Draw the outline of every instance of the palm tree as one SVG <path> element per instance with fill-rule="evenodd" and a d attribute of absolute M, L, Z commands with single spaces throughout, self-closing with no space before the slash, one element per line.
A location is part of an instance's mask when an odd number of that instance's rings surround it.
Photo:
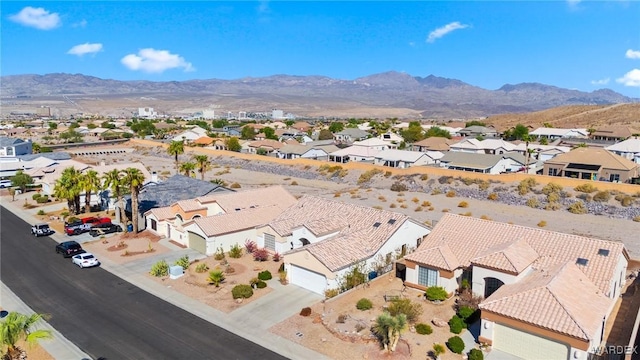
<path fill-rule="evenodd" d="M 184 141 L 172 141 L 169 146 L 168 150 L 167 150 L 169 154 L 175 157 L 176 167 L 176 171 L 179 171 L 178 161 L 178 157 L 179 155 L 184 153 Z"/>
<path fill-rule="evenodd" d="M 81 192 L 80 181 L 82 174 L 73 167 L 68 167 L 63 170 L 59 179 L 56 181 L 53 192 L 54 197 L 67 200 L 68 207 L 70 212 L 77 214 L 80 212 L 80 194 Z"/>
<path fill-rule="evenodd" d="M 122 174 L 119 170 L 113 169 L 103 175 L 104 184 L 104 188 L 109 188 L 111 191 L 111 195 L 115 195 L 118 205 L 120 213 L 120 221 L 124 223 L 125 217 L 122 193 L 122 188 L 125 184 Z"/>
<path fill-rule="evenodd" d="M 97 171 L 93 170 L 89 170 L 85 173 L 80 176 L 79 184 L 81 188 L 85 193 L 85 213 L 89 213 L 91 208 L 91 200 L 92 192 L 98 192 L 102 187 L 101 180 L 98 176 Z"/>
<path fill-rule="evenodd" d="M 132 218 L 134 233 L 137 234 L 138 232 L 138 196 L 141 189 L 144 183 L 145 177 L 139 169 L 135 168 L 128 168 L 123 171 L 123 182 L 125 185 L 130 187 L 132 207 Z"/>
<path fill-rule="evenodd" d="M 198 172 L 200 172 L 201 176 L 201 180 L 204 180 L 204 176 L 205 174 L 210 168 L 211 167 L 209 159 L 207 155 L 195 155 L 194 158 L 198 168 Z"/>
<path fill-rule="evenodd" d="M 222 270 L 213 270 L 209 272 L 209 276 L 207 280 L 211 283 L 215 285 L 215 287 L 219 287 L 220 283 L 221 283 L 225 280 L 225 276 Z"/>
<path fill-rule="evenodd" d="M 404 330 L 407 324 L 407 319 L 405 314 L 399 314 L 395 316 L 392 316 L 386 311 L 377 318 L 372 330 L 380 338 L 385 350 L 391 352 L 395 351 L 398 342 L 400 337 L 400 333 Z"/>
<path fill-rule="evenodd" d="M 3 359 L 21 359 L 24 351 L 16 346 L 16 343 L 21 340 L 25 340 L 30 345 L 34 344 L 39 340 L 52 338 L 51 331 L 38 329 L 34 331 L 33 327 L 37 321 L 45 317 L 39 314 L 26 315 L 16 312 L 10 312 L 0 324 L 0 338 L 2 342 L 3 353 L 7 349 Z"/>
<path fill-rule="evenodd" d="M 192 162 L 187 162 L 180 164 L 179 168 L 180 172 L 184 173 L 184 175 L 190 177 L 191 175 L 194 171 L 196 167 L 196 164 Z"/>

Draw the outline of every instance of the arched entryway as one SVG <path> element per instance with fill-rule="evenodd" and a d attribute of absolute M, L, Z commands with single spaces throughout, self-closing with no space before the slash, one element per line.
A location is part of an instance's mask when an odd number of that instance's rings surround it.
<path fill-rule="evenodd" d="M 503 285 L 504 285 L 504 282 L 496 278 L 490 277 L 488 277 L 484 279 L 485 283 L 484 298 L 486 299 Z"/>

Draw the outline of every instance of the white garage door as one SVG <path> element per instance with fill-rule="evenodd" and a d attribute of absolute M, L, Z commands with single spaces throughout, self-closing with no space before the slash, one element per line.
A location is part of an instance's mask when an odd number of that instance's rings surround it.
<path fill-rule="evenodd" d="M 326 288 L 326 277 L 323 275 L 300 267 L 293 265 L 291 267 L 291 274 L 289 274 L 290 279 L 290 283 L 304 288 L 319 294 L 324 295 Z"/>
<path fill-rule="evenodd" d="M 569 350 L 567 345 L 502 325 L 495 323 L 494 334 L 493 347 L 498 350 L 520 357 L 527 360 L 567 360 L 569 355 Z"/>

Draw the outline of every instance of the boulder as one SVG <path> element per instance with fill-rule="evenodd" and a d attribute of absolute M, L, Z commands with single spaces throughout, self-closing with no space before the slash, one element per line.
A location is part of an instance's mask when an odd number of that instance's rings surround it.
<path fill-rule="evenodd" d="M 432 322 L 434 326 L 439 327 L 444 327 L 448 326 L 448 323 L 445 321 L 441 319 L 437 318 L 433 318 L 431 322 Z"/>

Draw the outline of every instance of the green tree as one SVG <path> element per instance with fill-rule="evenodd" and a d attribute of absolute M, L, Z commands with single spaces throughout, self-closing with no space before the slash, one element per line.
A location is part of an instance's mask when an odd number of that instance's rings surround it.
<path fill-rule="evenodd" d="M 441 137 L 449 139 L 451 138 L 451 134 L 446 130 L 436 126 L 430 128 L 426 131 L 425 136 L 426 138 L 433 137 Z"/>
<path fill-rule="evenodd" d="M 255 138 L 255 131 L 253 127 L 246 125 L 241 129 L 241 139 L 247 140 L 251 140 Z"/>
<path fill-rule="evenodd" d="M 38 342 L 38 340 L 51 339 L 52 337 L 51 330 L 35 329 L 35 325 L 40 320 L 45 318 L 40 314 L 27 315 L 16 312 L 10 312 L 0 323 L 0 336 L 2 343 L 3 359 L 21 359 L 25 352 L 16 345 L 19 341 L 23 340 L 32 345 Z M 28 357 L 24 356 L 25 360 Z"/>
<path fill-rule="evenodd" d="M 504 135 L 502 136 L 504 137 L 508 140 L 523 140 L 524 142 L 525 137 L 528 136 L 528 128 L 525 126 L 521 124 L 517 124 L 513 129 L 505 131 Z"/>
<path fill-rule="evenodd" d="M 97 171 L 93 170 L 89 170 L 80 176 L 79 184 L 80 188 L 84 191 L 85 195 L 85 213 L 89 213 L 91 206 L 90 207 L 92 194 L 94 192 L 98 193 L 97 192 L 102 188 L 101 180 L 98 176 Z"/>
<path fill-rule="evenodd" d="M 237 137 L 232 137 L 228 139 L 227 138 L 226 143 L 227 148 L 229 151 L 240 152 L 242 148 L 242 147 Z"/>
<path fill-rule="evenodd" d="M 212 120 L 211 126 L 214 128 L 220 129 L 227 125 L 228 125 L 228 121 L 225 119 L 220 119 L 218 120 Z"/>
<path fill-rule="evenodd" d="M 378 316 L 372 330 L 378 336 L 382 343 L 385 350 L 391 352 L 395 351 L 401 333 L 405 328 L 407 324 L 406 315 L 402 314 L 396 316 L 392 316 L 387 312 L 385 312 Z"/>
<path fill-rule="evenodd" d="M 486 123 L 477 120 L 473 120 L 468 122 L 465 124 L 465 127 L 477 126 L 481 126 L 485 127 L 486 125 Z"/>
<path fill-rule="evenodd" d="M 82 135 L 76 131 L 72 128 L 70 128 L 70 129 L 60 134 L 59 137 L 62 140 L 66 143 L 72 143 L 81 142 L 82 140 Z"/>
<path fill-rule="evenodd" d="M 275 130 L 273 128 L 269 127 L 263 127 L 265 128 L 261 129 L 261 132 L 264 133 L 266 139 L 277 140 L 278 140 L 278 136 L 275 134 Z"/>
<path fill-rule="evenodd" d="M 67 200 L 68 210 L 77 215 L 80 211 L 80 198 L 81 190 L 80 181 L 82 174 L 73 167 L 68 167 L 63 170 L 60 177 L 55 183 L 52 195 L 58 199 L 63 199 Z"/>
<path fill-rule="evenodd" d="M 133 230 L 136 235 L 139 232 L 138 225 L 138 199 L 139 193 L 144 183 L 145 179 L 144 175 L 139 169 L 133 168 L 128 168 L 123 171 L 123 180 L 124 184 L 130 188 L 132 208 L 132 214 Z"/>
<path fill-rule="evenodd" d="M 54 122 L 49 122 L 48 124 L 48 128 L 50 131 L 55 130 L 58 128 L 58 124 Z"/>
<path fill-rule="evenodd" d="M 290 120 L 285 120 L 284 123 L 288 126 L 286 127 L 290 127 L 296 123 L 294 122 L 296 121 L 292 120 L 288 119 Z"/>
<path fill-rule="evenodd" d="M 108 121 L 105 121 L 101 123 L 101 127 L 107 129 L 114 129 L 116 128 L 115 124 L 112 123 Z"/>
<path fill-rule="evenodd" d="M 140 120 L 136 119 L 132 119 L 131 125 L 129 126 L 131 130 L 137 134 L 138 136 L 143 137 L 148 135 L 152 135 L 156 127 L 153 122 L 149 119 Z"/>
<path fill-rule="evenodd" d="M 180 165 L 180 172 L 184 173 L 185 176 L 190 177 L 191 177 L 191 174 L 195 171 L 196 167 L 196 164 L 192 162 L 185 162 L 181 164 Z"/>
<path fill-rule="evenodd" d="M 201 176 L 201 180 L 204 180 L 205 173 L 211 168 L 211 163 L 207 155 L 194 155 L 194 160 L 197 166 L 198 172 L 199 172 Z"/>
<path fill-rule="evenodd" d="M 328 140 L 333 139 L 333 133 L 329 130 L 325 129 L 321 129 L 318 136 L 318 140 Z"/>
<path fill-rule="evenodd" d="M 340 122 L 333 122 L 329 127 L 329 131 L 333 132 L 331 133 L 336 133 L 340 132 L 344 130 L 344 123 Z"/>
<path fill-rule="evenodd" d="M 35 154 L 37 154 L 41 152 L 42 148 L 42 146 L 38 143 L 33 142 L 32 145 L 32 152 Z"/>
<path fill-rule="evenodd" d="M 20 188 L 23 194 L 24 192 L 25 194 L 27 185 L 33 184 L 33 178 L 21 170 L 18 170 L 14 176 L 10 178 L 13 187 L 14 186 L 20 187 Z"/>
<path fill-rule="evenodd" d="M 184 141 L 172 141 L 169 146 L 167 151 L 169 155 L 170 155 L 174 156 L 176 165 L 176 171 L 179 171 L 179 167 L 178 156 L 184 153 Z"/>
<path fill-rule="evenodd" d="M 541 138 L 539 142 L 541 146 L 542 145 L 548 145 L 548 141 L 546 137 L 545 138 Z"/>
<path fill-rule="evenodd" d="M 115 196 L 116 197 L 120 213 L 120 220 L 122 223 L 125 219 L 125 216 L 123 200 L 123 190 L 124 182 L 123 175 L 118 169 L 114 169 L 110 171 L 105 173 L 102 178 L 104 182 L 104 188 L 109 188 L 111 192 L 111 196 Z"/>
<path fill-rule="evenodd" d="M 88 129 L 94 129 L 98 127 L 97 125 L 93 123 L 89 123 L 87 126 Z"/>

